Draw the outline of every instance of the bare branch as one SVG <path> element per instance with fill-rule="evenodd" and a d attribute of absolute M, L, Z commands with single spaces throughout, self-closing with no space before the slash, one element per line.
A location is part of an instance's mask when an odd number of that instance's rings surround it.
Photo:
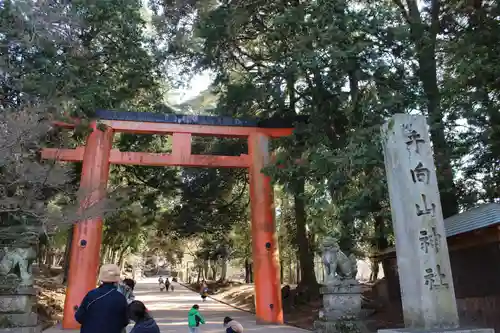
<path fill-rule="evenodd" d="M 400 10 L 403 17 L 408 24 L 411 24 L 411 21 L 408 13 L 402 1 L 400 0 L 393 0 L 393 2 L 397 5 Z"/>

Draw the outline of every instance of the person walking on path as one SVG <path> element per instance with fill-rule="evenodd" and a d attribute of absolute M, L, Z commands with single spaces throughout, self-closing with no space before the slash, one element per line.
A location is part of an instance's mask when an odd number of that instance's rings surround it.
<path fill-rule="evenodd" d="M 225 317 L 223 321 L 223 325 L 226 330 L 225 332 L 228 333 L 243 333 L 243 326 L 238 322 L 234 320 L 230 317 Z"/>
<path fill-rule="evenodd" d="M 165 283 L 166 291 L 168 292 L 170 288 L 170 282 L 168 278 L 167 277 Z"/>
<path fill-rule="evenodd" d="M 197 333 L 201 332 L 200 330 L 200 326 L 201 324 L 205 324 L 205 320 L 199 311 L 199 307 L 196 303 L 190 310 L 188 314 L 188 322 L 189 332 L 192 333 Z"/>
<path fill-rule="evenodd" d="M 159 327 L 153 318 L 149 314 L 145 306 L 142 302 L 138 301 L 133 301 L 129 306 L 129 312 L 130 318 L 136 323 L 130 333 L 160 333 Z"/>
<path fill-rule="evenodd" d="M 129 323 L 127 307 L 128 305 L 125 296 L 117 291 L 117 285 L 120 280 L 120 270 L 118 266 L 113 264 L 107 264 L 100 267 L 99 280 L 101 284 L 99 287 L 88 292 L 82 301 L 75 314 L 76 321 L 81 324 L 80 333 L 120 333 Z"/>
<path fill-rule="evenodd" d="M 200 292 L 201 297 L 203 301 L 204 302 L 205 302 L 208 295 L 208 287 L 205 281 L 203 281 L 201 285 Z"/>
<path fill-rule="evenodd" d="M 161 275 L 158 280 L 159 284 L 160 292 L 162 292 L 165 288 L 165 283 Z"/>

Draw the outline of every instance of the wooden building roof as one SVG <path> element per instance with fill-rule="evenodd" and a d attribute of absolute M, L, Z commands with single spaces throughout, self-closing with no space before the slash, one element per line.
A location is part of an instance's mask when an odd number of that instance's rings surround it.
<path fill-rule="evenodd" d="M 500 223 L 500 203 L 489 203 L 487 204 L 483 204 L 471 209 L 444 219 L 444 224 L 447 238 L 450 237 L 459 235 L 489 227 Z M 395 246 L 384 250 L 375 255 L 375 257 L 384 256 L 395 252 Z"/>
<path fill-rule="evenodd" d="M 444 220 L 444 223 L 447 237 L 449 237 L 476 230 L 500 223 L 500 203 L 490 203 L 488 204 L 484 204 L 459 214 L 454 215 Z"/>

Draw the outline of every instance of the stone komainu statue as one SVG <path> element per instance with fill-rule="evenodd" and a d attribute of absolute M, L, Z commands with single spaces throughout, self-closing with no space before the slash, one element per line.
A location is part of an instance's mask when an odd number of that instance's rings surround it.
<path fill-rule="evenodd" d="M 357 263 L 354 254 L 352 254 L 348 257 L 340 248 L 336 240 L 330 236 L 324 239 L 322 246 L 322 260 L 325 270 L 326 275 L 325 280 L 326 283 L 342 280 L 351 279 L 355 279 L 357 274 Z"/>
<path fill-rule="evenodd" d="M 32 285 L 32 279 L 31 264 L 36 257 L 35 251 L 32 247 L 20 248 L 12 248 L 4 247 L 2 251 L 0 251 L 0 277 L 3 276 L 7 278 L 12 277 L 20 279 L 20 285 Z"/>

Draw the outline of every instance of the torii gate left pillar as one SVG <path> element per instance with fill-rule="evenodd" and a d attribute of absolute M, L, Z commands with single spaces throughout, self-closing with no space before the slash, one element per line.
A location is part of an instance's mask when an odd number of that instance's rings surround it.
<path fill-rule="evenodd" d="M 70 258 L 70 268 L 68 274 L 68 286 L 66 292 L 63 321 L 63 329 L 75 329 L 79 327 L 78 323 L 75 321 L 74 314 L 87 292 L 96 287 L 96 278 L 98 274 L 100 259 L 100 251 L 102 239 L 103 220 L 101 216 L 96 216 L 77 223 L 74 228 Z M 85 210 L 100 201 L 106 196 L 106 192 L 109 173 L 109 159 L 112 146 L 113 132 L 108 126 L 103 130 L 97 129 L 96 122 L 91 125 L 92 133 L 88 136 L 83 156 L 83 162 L 81 175 L 80 188 L 82 196 L 81 209 Z"/>
<path fill-rule="evenodd" d="M 88 208 L 101 200 L 105 197 L 110 164 L 146 165 L 157 166 L 221 167 L 249 168 L 250 182 L 253 263 L 254 267 L 256 319 L 259 324 L 283 324 L 283 318 L 278 248 L 275 226 L 273 196 L 270 179 L 262 173 L 262 168 L 269 163 L 269 138 L 285 136 L 292 134 L 292 128 L 262 128 L 247 126 L 233 126 L 195 125 L 173 123 L 129 121 L 131 113 L 121 112 L 119 116 L 128 120 L 100 120 L 101 125 L 97 129 L 96 121 L 92 122 L 92 131 L 87 140 L 86 146 L 75 149 L 43 149 L 42 158 L 64 161 L 83 161 L 81 185 L 85 198 L 81 203 L 82 209 Z M 79 325 L 74 318 L 75 311 L 88 291 L 95 288 L 99 266 L 99 259 L 103 222 L 101 217 L 95 217 L 77 223 L 75 227 L 70 257 L 70 266 L 64 311 L 63 329 L 77 329 Z M 172 154 L 163 154 L 132 152 L 122 152 L 112 149 L 113 136 L 114 132 L 122 132 L 146 134 L 173 134 Z M 249 155 L 235 156 L 191 155 L 191 134 L 228 137 L 244 137 L 248 139 Z M 72 127 L 72 125 L 59 123 L 59 126 Z"/>

